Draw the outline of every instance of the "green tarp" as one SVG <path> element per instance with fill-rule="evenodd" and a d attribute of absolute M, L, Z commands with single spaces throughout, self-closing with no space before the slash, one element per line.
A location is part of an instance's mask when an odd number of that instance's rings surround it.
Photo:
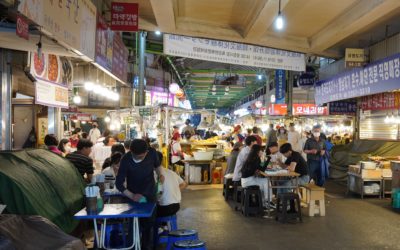
<path fill-rule="evenodd" d="M 7 205 L 6 212 L 11 214 L 28 215 L 39 215 L 48 219 L 57 225 L 64 231 L 68 233 L 74 230 L 78 222 L 73 219 L 73 215 L 83 207 L 84 202 L 83 197 L 85 184 L 81 176 L 75 167 L 66 159 L 44 149 L 33 149 L 29 150 L 11 152 L 5 151 L 0 153 L 0 203 Z"/>
<path fill-rule="evenodd" d="M 368 160 L 368 156 L 376 156 L 391 157 L 400 156 L 400 142 L 396 141 L 367 140 L 356 140 L 346 145 L 339 145 L 332 148 L 331 155 L 330 163 L 331 163 L 330 169 L 331 177 L 335 179 L 343 178 L 347 176 L 348 165 L 353 165 L 357 163 L 362 160 Z"/>

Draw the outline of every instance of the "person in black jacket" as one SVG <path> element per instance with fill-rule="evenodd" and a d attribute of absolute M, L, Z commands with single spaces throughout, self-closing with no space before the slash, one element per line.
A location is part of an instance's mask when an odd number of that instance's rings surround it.
<path fill-rule="evenodd" d="M 262 177 L 264 176 L 259 175 L 259 172 L 264 172 L 270 160 L 269 156 L 265 161 L 265 155 L 260 145 L 257 144 L 252 147 L 250 152 L 241 170 L 242 174 L 241 183 L 243 187 L 255 186 L 259 186 L 261 191 L 263 195 L 263 202 L 265 206 L 267 202 L 272 198 L 272 192 L 268 190 L 268 178 Z"/>

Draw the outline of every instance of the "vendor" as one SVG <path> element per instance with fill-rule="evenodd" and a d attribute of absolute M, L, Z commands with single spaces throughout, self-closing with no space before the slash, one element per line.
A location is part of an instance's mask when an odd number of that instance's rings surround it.
<path fill-rule="evenodd" d="M 232 138 L 234 142 L 243 142 L 244 138 L 244 136 L 242 134 L 242 129 L 240 125 L 236 125 L 232 134 Z"/>
<path fill-rule="evenodd" d="M 77 132 L 75 131 L 73 131 L 71 136 L 69 140 L 71 145 L 71 148 L 77 148 L 77 145 L 79 141 L 79 136 Z"/>
<path fill-rule="evenodd" d="M 172 138 L 171 145 L 171 163 L 174 164 L 178 164 L 185 165 L 181 163 L 183 156 L 181 145 L 180 143 L 181 139 L 181 135 L 180 137 L 179 133 L 175 133 Z"/>
<path fill-rule="evenodd" d="M 190 139 L 194 134 L 195 136 L 195 129 L 189 124 L 191 123 L 190 119 L 187 119 L 185 123 L 186 125 L 182 130 L 182 134 L 186 139 Z"/>

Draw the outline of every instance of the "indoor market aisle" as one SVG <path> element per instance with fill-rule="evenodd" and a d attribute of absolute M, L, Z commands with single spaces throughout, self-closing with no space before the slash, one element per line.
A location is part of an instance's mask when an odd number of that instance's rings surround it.
<path fill-rule="evenodd" d="M 351 198 L 345 198 L 336 190 L 341 189 L 337 184 L 329 183 L 327 190 L 327 217 L 303 217 L 303 223 L 291 224 L 281 224 L 272 219 L 268 219 L 243 216 L 224 201 L 221 186 L 191 186 L 183 192 L 182 206 L 178 216 L 179 227 L 198 230 L 200 239 L 206 241 L 208 249 L 212 250 L 233 249 L 249 249 L 253 250 L 262 249 L 394 249 L 400 249 L 400 244 L 396 239 L 400 233 L 400 215 L 390 210 L 389 200 L 367 199 L 363 201 L 357 197 Z"/>

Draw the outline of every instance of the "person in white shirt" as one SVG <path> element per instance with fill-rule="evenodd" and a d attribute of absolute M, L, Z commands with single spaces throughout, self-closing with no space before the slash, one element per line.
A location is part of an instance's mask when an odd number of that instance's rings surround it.
<path fill-rule="evenodd" d="M 89 135 L 89 140 L 94 144 L 96 144 L 97 140 L 101 137 L 101 133 L 99 129 L 98 130 L 98 125 L 95 121 L 92 126 L 93 126 L 91 130 L 90 128 Z"/>
<path fill-rule="evenodd" d="M 172 136 L 171 149 L 171 160 L 172 164 L 179 164 L 179 163 L 182 159 L 183 154 L 182 151 L 180 143 L 181 139 L 181 136 L 178 134 L 180 133 L 176 133 Z"/>
<path fill-rule="evenodd" d="M 113 189 L 114 187 L 116 176 L 117 176 L 120 165 L 120 161 L 123 155 L 123 154 L 119 152 L 115 152 L 111 157 L 110 166 L 104 169 L 101 173 L 105 175 L 105 181 L 106 183 L 110 183 L 110 189 Z"/>
<path fill-rule="evenodd" d="M 273 142 L 269 144 L 266 150 L 266 155 L 270 157 L 271 158 L 270 163 L 271 163 L 273 168 L 280 168 L 281 163 L 285 162 L 285 158 L 279 151 L 278 143 L 277 142 Z"/>
<path fill-rule="evenodd" d="M 288 137 L 288 143 L 290 143 L 293 150 L 293 151 L 300 152 L 301 152 L 301 136 L 299 132 L 295 131 L 295 127 L 294 123 L 290 123 Z"/>
<path fill-rule="evenodd" d="M 252 146 L 256 144 L 257 144 L 257 138 L 253 136 L 248 136 L 245 140 L 246 147 L 242 148 L 238 155 L 237 160 L 235 166 L 233 177 L 233 181 L 236 182 L 242 181 L 241 180 L 241 170 L 250 152 Z"/>
<path fill-rule="evenodd" d="M 158 200 L 157 213 L 157 217 L 163 217 L 175 215 L 179 211 L 180 207 L 181 197 L 181 192 L 187 185 L 185 181 L 173 171 L 165 168 L 163 168 L 162 173 L 164 177 L 164 181 L 162 184 L 162 191 L 161 195 Z"/>

